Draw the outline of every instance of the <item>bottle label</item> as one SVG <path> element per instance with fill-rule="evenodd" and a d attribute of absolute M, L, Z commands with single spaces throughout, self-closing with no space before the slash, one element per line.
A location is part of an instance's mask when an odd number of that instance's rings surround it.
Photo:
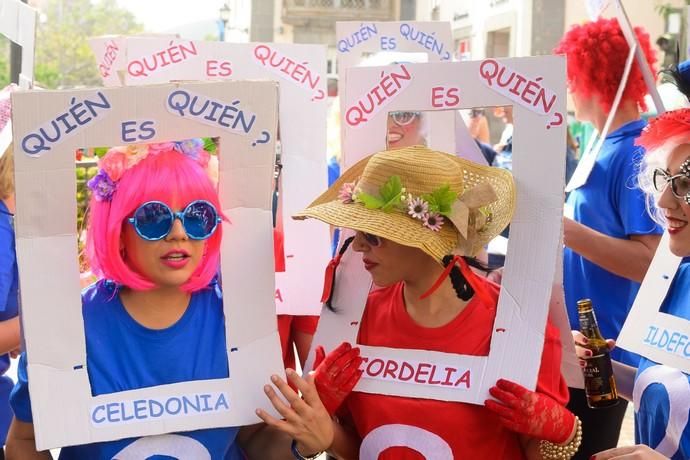
<path fill-rule="evenodd" d="M 586 313 L 579 313 L 579 321 L 581 330 L 585 330 L 587 331 L 593 329 L 596 325 L 596 321 L 593 316 L 591 310 Z"/>
<path fill-rule="evenodd" d="M 601 353 L 593 356 L 585 360 L 586 365 L 583 371 L 585 383 L 585 391 L 588 398 L 593 401 L 613 399 L 617 398 L 617 394 L 616 390 L 611 361 L 608 353 Z"/>

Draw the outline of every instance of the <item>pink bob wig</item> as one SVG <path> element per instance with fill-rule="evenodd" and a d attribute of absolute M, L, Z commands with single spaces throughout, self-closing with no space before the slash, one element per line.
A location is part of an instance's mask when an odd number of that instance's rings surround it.
<path fill-rule="evenodd" d="M 201 199 L 211 202 L 220 213 L 222 208 L 215 188 L 202 165 L 193 159 L 170 148 L 155 154 L 150 154 L 134 166 L 124 171 L 110 200 L 99 201 L 93 195 L 89 205 L 89 215 L 87 231 L 86 254 L 93 272 L 100 278 L 108 279 L 135 290 L 148 290 L 156 287 L 152 282 L 128 266 L 121 254 L 121 237 L 123 226 L 128 224 L 127 219 L 132 216 L 137 207 L 147 201 L 156 200 L 164 202 L 173 208 L 182 208 L 192 201 Z M 219 225 L 212 236 L 205 241 L 204 255 L 198 267 L 187 282 L 180 287 L 186 292 L 192 292 L 205 288 L 216 274 L 219 267 L 222 225 Z"/>
<path fill-rule="evenodd" d="M 626 61 L 630 48 L 622 32 L 618 20 L 601 18 L 596 21 L 573 26 L 564 36 L 554 50 L 556 54 L 565 54 L 567 58 L 567 75 L 570 91 L 586 98 L 597 94 L 603 111 L 609 112 L 622 77 Z M 626 87 L 622 96 L 622 102 L 635 101 L 639 109 L 643 111 L 647 110 L 644 98 L 648 91 L 639 66 L 636 60 L 632 66 Z M 640 44 L 641 49 L 651 69 L 652 73 L 656 73 L 655 63 L 656 59 L 650 44 L 649 35 L 642 27 L 635 27 L 634 31 Z"/>

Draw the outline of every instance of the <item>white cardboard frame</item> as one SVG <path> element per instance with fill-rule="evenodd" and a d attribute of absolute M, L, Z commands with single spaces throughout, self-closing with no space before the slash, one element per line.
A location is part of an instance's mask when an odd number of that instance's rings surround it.
<path fill-rule="evenodd" d="M 244 425 L 258 422 L 254 409 L 265 405 L 264 384 L 271 375 L 283 371 L 273 300 L 273 265 L 269 184 L 273 173 L 274 139 L 277 120 L 277 84 L 270 82 L 218 82 L 66 91 L 13 93 L 17 207 L 25 211 L 16 215 L 17 245 L 29 381 L 37 449 L 43 449 L 123 438 L 214 427 Z M 220 138 L 220 194 L 223 211 L 232 223 L 226 225 L 221 251 L 226 339 L 230 378 L 187 382 L 92 397 L 88 378 L 76 248 L 75 151 L 79 147 L 126 144 L 122 123 L 130 120 L 154 122 L 155 135 L 144 142 L 159 142 L 203 136 Z M 230 410 L 105 425 L 91 423 L 92 411 L 100 405 L 139 399 L 161 399 L 203 393 L 226 394 Z M 257 116 L 247 132 L 226 128 L 168 110 L 166 105 L 180 100 L 183 91 L 224 105 L 240 99 L 238 107 L 250 121 L 252 115 Z M 73 127 L 72 132 L 53 143 L 40 156 L 25 153 L 34 149 L 38 129 L 65 114 Z M 83 105 L 88 99 L 108 108 Z M 267 143 L 254 142 L 269 136 Z"/>
<path fill-rule="evenodd" d="M 286 272 L 276 273 L 275 301 L 277 314 L 318 315 L 320 311 L 321 275 L 330 257 L 329 230 L 317 222 L 300 223 L 288 217 L 307 207 L 310 198 L 317 195 L 327 188 L 326 141 L 327 104 L 325 71 L 326 47 L 321 45 L 252 43 L 244 44 L 182 40 L 165 37 L 104 37 L 90 40 L 97 56 L 103 56 L 102 62 L 114 62 L 104 84 L 120 85 L 116 74 L 122 74 L 126 85 L 133 86 L 168 82 L 174 80 L 236 80 L 265 79 L 279 81 L 279 117 L 282 170 L 282 207 Z M 115 53 L 113 59 L 109 59 L 108 49 Z M 139 75 L 141 68 L 148 75 Z"/>
<path fill-rule="evenodd" d="M 540 362 L 542 348 L 552 283 L 558 256 L 562 221 L 565 153 L 565 61 L 562 56 L 537 57 L 448 63 L 406 64 L 403 72 L 410 75 L 405 88 L 392 95 L 385 106 L 360 126 L 353 127 L 345 120 L 344 156 L 346 165 L 351 165 L 363 157 L 385 149 L 385 138 L 375 135 L 385 131 L 387 112 L 397 110 L 454 110 L 462 108 L 513 105 L 515 124 L 513 172 L 517 188 L 517 208 L 511 224 L 511 242 L 508 252 L 489 355 L 484 357 L 457 355 L 428 351 L 361 346 L 361 354 L 372 362 L 376 359 L 425 363 L 455 367 L 457 377 L 470 370 L 470 388 L 453 388 L 429 384 L 413 384 L 370 378 L 366 370 L 357 387 L 357 391 L 482 404 L 489 396 L 488 389 L 500 378 L 508 378 L 530 389 L 535 389 Z M 333 304 L 339 313 L 324 308 L 314 342 L 330 350 L 343 341 L 356 342 L 359 324 L 371 285 L 371 278 L 362 268 L 358 255 L 349 250 L 339 264 Z M 538 82 L 554 99 L 546 113 L 527 108 L 481 78 L 490 69 L 513 69 L 527 81 Z M 348 98 L 344 103 L 345 112 L 392 72 L 403 73 L 402 65 L 385 67 L 353 68 L 348 73 Z M 434 94 L 447 94 L 449 88 L 459 89 L 460 99 L 458 104 L 437 106 L 447 98 L 434 98 Z M 429 147 L 439 149 L 443 147 L 432 143 Z"/>
<path fill-rule="evenodd" d="M 686 373 L 690 373 L 690 348 L 683 348 L 679 354 L 680 340 L 688 341 L 690 337 L 690 320 L 660 312 L 659 310 L 665 299 L 672 281 L 682 259 L 672 254 L 669 245 L 669 234 L 665 232 L 617 340 L 617 345 L 627 350 L 638 354 L 659 363 L 679 369 Z M 665 113 L 665 108 L 656 88 L 653 76 L 644 58 L 639 54 L 637 58 L 641 66 L 644 78 L 658 114 Z M 621 1 L 615 0 L 617 16 L 625 37 L 630 45 L 638 42 Z M 667 340 L 662 344 L 662 337 Z M 672 352 L 671 345 L 676 345 Z"/>
<path fill-rule="evenodd" d="M 347 100 L 347 75 L 350 68 L 362 65 L 364 53 L 391 52 L 426 54 L 428 62 L 450 62 L 452 58 L 453 40 L 449 22 L 433 21 L 372 22 L 368 23 L 351 21 L 347 22 L 336 22 L 336 40 L 339 96 L 341 103 L 341 121 L 345 117 L 343 101 Z M 444 112 L 433 112 L 425 114 L 428 118 L 429 138 L 443 139 L 446 152 L 464 152 L 461 156 L 485 164 L 484 158 L 458 113 Z M 341 123 L 341 136 L 344 136 L 344 129 Z"/>
<path fill-rule="evenodd" d="M 3 0 L 0 4 L 0 33 L 4 35 L 22 48 L 22 63 L 19 78 L 19 86 L 23 89 L 28 89 L 33 85 L 34 73 L 35 39 L 36 34 L 37 10 L 18 0 Z"/>
<path fill-rule="evenodd" d="M 28 89 L 33 86 L 36 25 L 38 12 L 34 9 L 18 0 L 7 0 L 0 3 L 0 33 L 21 47 L 22 61 L 19 77 L 19 88 Z M 0 132 L 0 157 L 3 156 L 12 141 L 11 119 Z"/>

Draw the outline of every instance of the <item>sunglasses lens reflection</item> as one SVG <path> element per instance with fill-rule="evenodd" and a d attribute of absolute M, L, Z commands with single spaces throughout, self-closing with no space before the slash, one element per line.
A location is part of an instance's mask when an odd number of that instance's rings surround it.
<path fill-rule="evenodd" d="M 381 242 L 379 237 L 375 235 L 369 233 L 363 232 L 363 235 L 368 244 L 372 246 L 377 247 L 379 246 Z"/>

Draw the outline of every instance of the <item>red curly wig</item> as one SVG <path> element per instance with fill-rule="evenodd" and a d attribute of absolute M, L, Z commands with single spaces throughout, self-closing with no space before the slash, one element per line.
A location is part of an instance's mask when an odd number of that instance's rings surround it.
<path fill-rule="evenodd" d="M 567 58 L 567 75 L 570 91 L 584 97 L 599 96 L 600 105 L 606 113 L 610 110 L 623 73 L 626 60 L 630 49 L 617 20 L 601 18 L 596 21 L 573 26 L 564 36 L 553 51 L 558 54 L 565 54 Z M 626 87 L 621 101 L 635 101 L 642 112 L 648 109 L 643 99 L 648 91 L 638 64 L 635 62 L 632 67 Z M 649 35 L 642 27 L 635 27 L 634 31 L 653 74 L 657 71 L 654 65 L 656 59 L 650 43 Z"/>

